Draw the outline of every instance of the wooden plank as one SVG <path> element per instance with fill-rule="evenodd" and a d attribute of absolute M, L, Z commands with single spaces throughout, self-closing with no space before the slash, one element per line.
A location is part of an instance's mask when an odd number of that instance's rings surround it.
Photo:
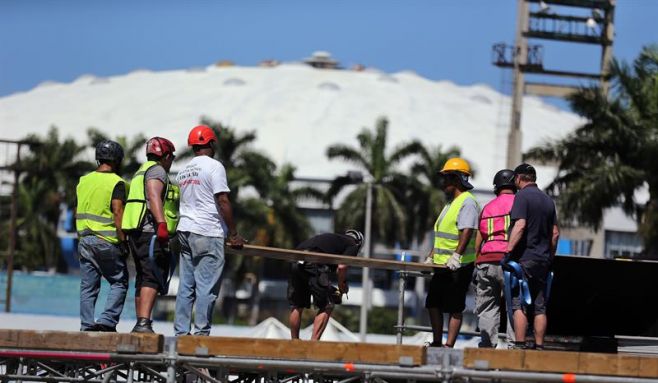
<path fill-rule="evenodd" d="M 318 342 L 295 340 L 256 339 L 246 338 L 215 337 L 193 336 L 182 336 L 177 338 L 177 350 L 180 355 L 199 355 L 279 359 L 307 360 L 335 362 L 399 365 L 401 357 L 409 358 L 414 365 L 421 365 L 425 359 L 425 348 L 420 346 L 390 345 L 359 343 L 327 342 Z"/>
<path fill-rule="evenodd" d="M 623 376 L 634 377 L 638 376 L 640 364 L 639 359 L 634 356 L 596 353 L 581 353 L 579 356 L 579 364 L 577 372 L 583 374 L 605 375 L 616 376 Z"/>
<path fill-rule="evenodd" d="M 550 372 L 557 372 L 572 373 L 578 370 L 579 364 L 579 352 L 549 351 L 538 351 L 528 350 L 525 351 L 523 367 L 527 371 Z"/>
<path fill-rule="evenodd" d="M 7 348 L 12 348 L 16 347 L 18 340 L 18 331 L 16 330 L 0 330 L 0 347 Z"/>
<path fill-rule="evenodd" d="M 658 357 L 638 357 L 639 364 L 638 373 L 638 377 L 647 378 L 658 378 Z"/>
<path fill-rule="evenodd" d="M 644 357 L 628 355 L 555 351 L 473 349 L 464 349 L 464 368 L 513 370 L 524 371 L 562 373 L 568 373 L 628 377 L 658 377 L 658 357 Z"/>
<path fill-rule="evenodd" d="M 112 352 L 158 353 L 163 351 L 164 336 L 156 334 L 138 334 L 95 332 L 36 331 L 29 330 L 0 330 L 0 346 L 10 348 L 69 351 Z"/>
<path fill-rule="evenodd" d="M 292 262 L 297 261 L 303 261 L 322 264 L 343 264 L 358 267 L 366 267 L 398 271 L 400 270 L 409 271 L 425 271 L 430 272 L 436 269 L 445 269 L 445 266 L 436 265 L 417 262 L 407 262 L 370 258 L 354 257 L 350 256 L 320 253 L 250 245 L 245 245 L 243 249 L 238 250 L 227 247 L 229 253 L 258 257 L 263 257 Z"/>
<path fill-rule="evenodd" d="M 518 370 L 524 370 L 524 358 L 525 354 L 523 350 L 500 350 L 481 348 L 466 348 L 464 351 L 464 367 L 468 368 L 487 369 Z"/>

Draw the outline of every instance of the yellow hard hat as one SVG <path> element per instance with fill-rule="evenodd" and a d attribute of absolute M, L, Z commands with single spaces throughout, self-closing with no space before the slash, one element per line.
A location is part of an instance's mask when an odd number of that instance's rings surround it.
<path fill-rule="evenodd" d="M 439 173 L 454 172 L 460 172 L 465 174 L 469 176 L 471 175 L 471 169 L 467 161 L 462 158 L 458 157 L 454 157 L 447 160 L 442 169 Z"/>

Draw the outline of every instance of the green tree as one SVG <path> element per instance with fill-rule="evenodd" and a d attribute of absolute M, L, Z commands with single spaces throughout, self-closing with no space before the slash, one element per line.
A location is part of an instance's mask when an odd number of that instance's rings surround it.
<path fill-rule="evenodd" d="M 646 257 L 658 258 L 658 162 L 655 157 L 658 151 L 658 45 L 644 47 L 632 65 L 615 60 L 610 67 L 611 92 L 607 97 L 599 86 L 583 88 L 570 97 L 571 108 L 588 121 L 565 138 L 531 149 L 526 155 L 527 159 L 558 164 L 559 173 L 547 190 L 557 198 L 562 219 L 569 223 L 575 221 L 597 230 L 600 226 L 606 208 L 621 207 L 625 213 L 637 220 L 644 241 Z M 645 203 L 637 203 L 636 193 L 645 188 L 649 191 L 649 200 Z"/>
<path fill-rule="evenodd" d="M 372 184 L 373 199 L 372 214 L 373 219 L 372 224 L 373 238 L 392 245 L 397 241 L 404 243 L 409 239 L 406 232 L 408 216 L 405 210 L 404 198 L 406 190 L 410 184 L 408 176 L 398 171 L 398 167 L 403 160 L 418 152 L 419 146 L 417 142 L 406 143 L 389 152 L 387 146 L 388 119 L 380 117 L 377 121 L 374 131 L 365 128 L 357 135 L 358 147 L 341 144 L 334 144 L 327 149 L 327 155 L 329 159 L 339 159 L 356 165 L 360 170 L 364 171 Z M 353 189 L 344 199 L 336 214 L 336 228 L 358 228 L 362 230 L 364 226 L 367 184 L 362 182 Z M 327 193 L 327 198 L 331 200 L 337 196 L 351 181 L 345 177 L 339 177 L 332 184 Z"/>
<path fill-rule="evenodd" d="M 29 267 L 45 266 L 47 268 L 57 267 L 60 251 L 56 234 L 57 225 L 63 203 L 71 207 L 75 201 L 76 189 L 79 177 L 94 169 L 94 164 L 82 159 L 87 146 L 79 145 L 71 138 L 60 140 L 58 129 L 52 126 L 45 137 L 30 135 L 26 139 L 37 144 L 30 146 L 30 154 L 21 162 L 22 176 L 19 189 L 20 194 L 18 235 L 18 246 L 24 257 L 29 257 Z"/>
<path fill-rule="evenodd" d="M 416 145 L 418 157 L 411 167 L 410 187 L 408 188 L 407 205 L 408 214 L 415 219 L 408 221 L 407 232 L 410 238 L 415 238 L 420 244 L 432 229 L 435 221 L 447 201 L 441 187 L 441 177 L 439 173 L 443 166 L 449 158 L 462 156 L 458 147 L 451 147 L 445 152 L 441 145 L 426 147 L 417 141 Z"/>

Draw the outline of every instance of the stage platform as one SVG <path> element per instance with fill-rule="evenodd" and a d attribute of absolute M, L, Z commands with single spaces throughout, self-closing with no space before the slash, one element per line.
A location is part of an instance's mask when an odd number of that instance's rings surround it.
<path fill-rule="evenodd" d="M 214 382 L 282 382 L 421 381 L 459 382 L 463 381 L 604 382 L 658 382 L 658 357 L 629 355 L 551 351 L 468 349 L 460 350 L 393 345 L 213 337 L 186 336 L 166 339 L 162 335 L 43 331 L 0 330 L 0 381 L 124 382 L 153 381 L 168 383 L 198 379 Z"/>

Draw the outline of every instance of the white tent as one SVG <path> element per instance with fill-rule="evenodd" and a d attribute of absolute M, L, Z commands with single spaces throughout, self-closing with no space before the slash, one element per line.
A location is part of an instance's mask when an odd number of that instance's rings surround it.
<path fill-rule="evenodd" d="M 413 345 L 424 345 L 433 342 L 433 336 L 431 332 L 419 332 L 414 335 L 409 337 L 405 337 L 404 344 Z M 457 339 L 455 346 L 455 348 L 459 349 L 468 348 L 477 348 L 480 341 L 480 336 L 475 336 L 468 339 Z M 444 337 L 446 335 L 444 332 Z"/>
<path fill-rule="evenodd" d="M 269 317 L 257 325 L 253 327 L 251 333 L 250 331 L 249 337 L 253 338 L 270 339 L 290 339 L 290 329 L 274 317 Z"/>
<path fill-rule="evenodd" d="M 322 341 L 329 341 L 352 342 L 359 342 L 359 338 L 353 333 L 336 320 L 332 318 L 330 318 L 326 328 L 321 338 Z M 312 334 L 313 324 L 312 324 L 307 327 L 301 331 L 300 336 L 303 339 L 310 339 Z"/>

